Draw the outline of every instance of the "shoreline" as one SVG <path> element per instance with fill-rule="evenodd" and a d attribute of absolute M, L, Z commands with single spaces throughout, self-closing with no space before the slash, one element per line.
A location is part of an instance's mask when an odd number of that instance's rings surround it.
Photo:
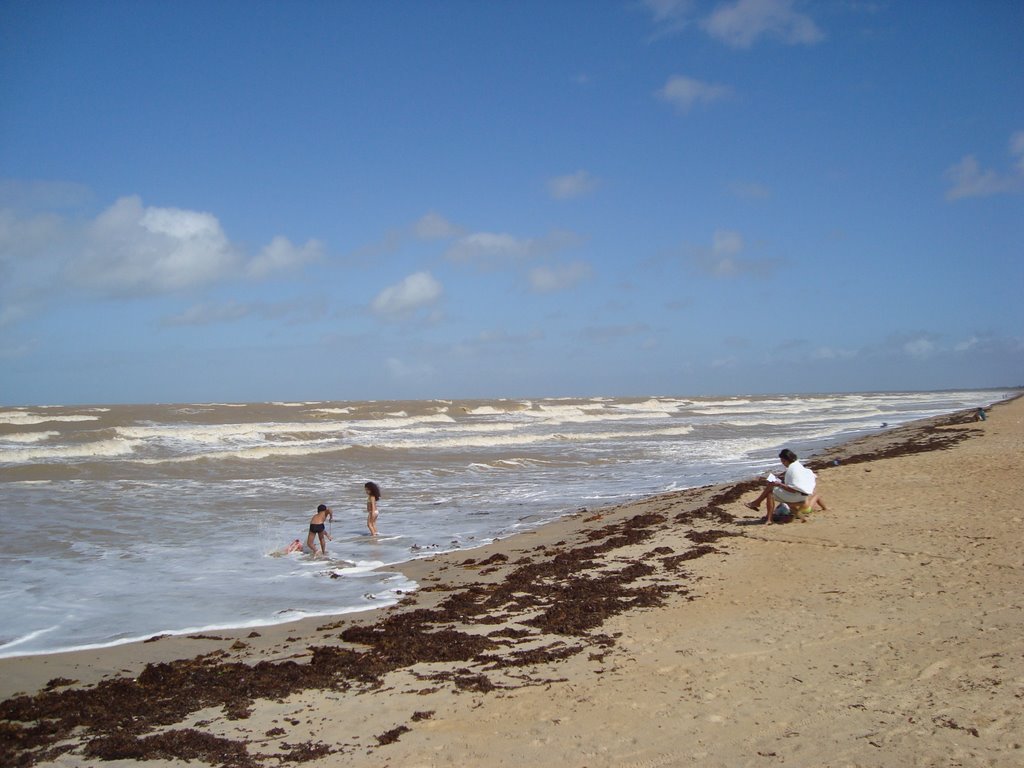
<path fill-rule="evenodd" d="M 231 633 L 237 635 L 244 632 L 261 631 L 280 625 L 290 625 L 303 620 L 324 621 L 327 617 L 382 610 L 390 605 L 381 599 L 380 605 L 352 603 L 348 605 L 341 605 L 335 610 L 313 612 L 293 611 L 300 617 L 280 618 L 270 616 L 221 624 L 210 621 L 204 626 L 193 625 L 189 628 L 154 628 L 148 631 L 137 629 L 130 636 L 112 640 L 99 640 L 78 644 L 69 641 L 65 646 L 52 649 L 5 653 L 0 652 L 0 664 L 8 659 L 12 660 L 102 651 L 140 643 L 153 642 L 159 638 Z M 436 555 L 471 553 L 487 545 L 475 544 L 448 550 L 441 549 L 420 554 L 405 552 L 405 558 L 385 563 L 371 570 L 380 574 L 406 574 L 406 569 L 419 560 L 430 559 Z M 873 438 L 885 433 L 877 430 L 894 431 L 883 422 L 879 427 L 867 428 L 832 446 L 821 447 L 818 442 L 815 456 L 842 449 L 845 445 L 867 438 Z M 534 532 L 560 520 L 573 518 L 573 512 L 560 512 L 560 517 L 537 515 L 549 519 L 545 522 L 533 524 L 538 527 L 502 535 L 498 541 Z M 641 503 L 651 494 L 631 496 L 619 501 L 603 501 L 600 506 L 620 506 Z M 726 480 L 715 482 L 714 486 L 723 486 L 744 481 L 743 475 Z M 25 640 L 50 631 L 44 629 L 18 639 L 18 644 L 26 644 Z M 918 419 L 900 426 L 911 426 L 929 419 Z M 0 698 L 6 692 L 0 679 Z M 811 447 L 805 446 L 806 450 L 814 450 L 815 441 L 811 440 Z M 563 508 L 570 509 L 575 505 L 568 502 Z M 991 390 L 995 392 L 1007 392 L 1006 388 Z M 409 594 L 403 590 L 398 590 L 397 594 Z M 282 609 L 278 614 L 290 612 Z M 693 486 L 700 489 L 707 486 Z"/>
<path fill-rule="evenodd" d="M 343 621 L 347 618 L 371 616 L 394 607 L 400 602 L 389 605 L 307 616 L 286 621 L 252 625 L 215 627 L 192 630 L 160 632 L 112 643 L 0 657 L 0 701 L 25 690 L 15 690 L 6 682 L 19 676 L 6 668 L 10 662 L 53 659 L 55 670 L 62 670 L 66 662 L 81 670 L 83 659 L 90 657 L 111 672 L 116 664 L 103 662 L 110 655 L 144 659 L 149 657 L 148 652 L 119 654 L 119 651 L 163 641 L 240 639 L 250 639 L 253 632 L 261 634 L 280 634 L 279 630 L 295 627 L 305 627 L 331 621 Z M 422 588 L 421 578 L 433 579 L 435 569 L 432 564 L 439 558 L 471 559 L 474 554 L 516 539 L 521 536 L 542 535 L 550 527 L 570 523 L 579 517 L 578 513 L 569 513 L 530 529 L 471 548 L 456 549 L 380 566 L 375 571 L 385 573 L 399 573 L 421 585 L 412 595 Z M 966 418 L 968 410 L 913 421 L 885 431 L 863 434 L 828 448 L 801 461 L 817 473 L 837 459 L 843 459 L 856 446 L 863 442 L 887 444 L 886 435 L 899 435 L 902 430 L 923 428 L 930 424 Z M 742 478 L 732 482 L 719 483 L 641 497 L 595 509 L 631 508 L 659 498 L 696 491 L 719 491 L 749 482 Z M 1017 398 L 1010 398 L 993 404 L 997 406 Z M 43 681 L 35 686 L 37 691 L 42 688 Z M 180 643 L 184 647 L 192 647 L 187 643 Z"/>
<path fill-rule="evenodd" d="M 9 723 L 13 693 L 38 694 L 18 701 L 49 705 L 67 728 L 71 700 L 81 702 L 81 692 L 107 686 L 107 700 L 114 703 L 156 682 L 154 670 L 174 679 L 180 697 L 197 695 L 189 686 L 207 681 L 210 670 L 235 673 L 261 667 L 318 669 L 318 674 L 299 683 L 265 679 L 250 696 L 224 691 L 222 697 L 194 702 L 139 725 L 131 740 L 140 755 L 178 754 L 163 744 L 145 742 L 150 727 L 173 725 L 183 743 L 203 744 L 195 723 L 201 712 L 213 718 L 204 735 L 242 746 L 233 765 L 262 765 L 263 755 L 298 763 L 297 755 L 274 744 L 299 739 L 313 757 L 331 755 L 332 764 L 368 765 L 389 757 L 403 764 L 448 765 L 434 753 L 414 759 L 417 738 L 449 728 L 465 739 L 455 722 L 470 699 L 500 714 L 504 698 L 529 698 L 543 688 L 564 686 L 592 700 L 595 675 L 606 681 L 641 653 L 636 625 L 656 624 L 658 616 L 682 611 L 730 613 L 732 602 L 720 603 L 724 575 L 739 562 L 752 573 L 764 567 L 753 548 L 765 541 L 799 546 L 821 534 L 840 535 L 853 498 L 842 492 L 849 479 L 890 465 L 962 451 L 1022 411 L 1021 399 L 996 402 L 988 422 L 974 423 L 964 410 L 858 438 L 823 452 L 805 462 L 819 474 L 828 505 L 840 511 L 815 514 L 810 524 L 754 525 L 739 500 L 753 493 L 755 480 L 677 491 L 593 511 L 586 510 L 485 546 L 409 561 L 397 569 L 421 585 L 397 606 L 250 629 L 216 631 L 205 635 L 174 636 L 86 651 L 0 659 L 0 698 Z M 316 713 L 327 706 L 336 720 L 364 723 L 358 737 L 329 738 L 317 728 L 287 728 L 287 737 L 266 736 L 282 718 L 275 696 L 293 709 Z M 74 722 L 86 731 L 69 742 L 75 752 L 61 758 L 61 765 L 75 765 L 83 743 L 96 742 L 94 757 L 116 749 L 102 723 Z M 596 765 L 612 765 L 647 748 L 636 745 L 590 761 Z M 379 714 L 359 712 L 361 693 L 382 699 L 362 706 Z M 463 755 L 462 765 L 487 763 L 483 756 Z M 867 548 L 877 530 L 857 530 Z M 415 702 L 421 717 L 408 715 Z M 390 716 L 395 733 L 383 728 Z M 53 740 L 39 750 L 58 748 Z"/>

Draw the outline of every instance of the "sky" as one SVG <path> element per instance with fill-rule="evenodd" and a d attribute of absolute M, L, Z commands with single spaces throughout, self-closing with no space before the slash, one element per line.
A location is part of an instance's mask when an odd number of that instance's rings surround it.
<path fill-rule="evenodd" d="M 0 0 L 0 402 L 6 405 L 798 393 L 1004 387 L 1024 384 L 1024 6 L 1019 0 L 612 0 L 244 2 Z"/>

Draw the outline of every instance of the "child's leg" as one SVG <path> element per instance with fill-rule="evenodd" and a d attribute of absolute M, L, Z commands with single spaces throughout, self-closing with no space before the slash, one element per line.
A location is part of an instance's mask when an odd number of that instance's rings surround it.
<path fill-rule="evenodd" d="M 315 554 L 315 534 L 311 531 L 310 531 L 307 538 L 306 547 L 310 550 Z"/>
<path fill-rule="evenodd" d="M 324 532 L 321 532 L 318 534 L 320 543 L 321 549 L 322 554 L 326 555 L 326 541 Z"/>

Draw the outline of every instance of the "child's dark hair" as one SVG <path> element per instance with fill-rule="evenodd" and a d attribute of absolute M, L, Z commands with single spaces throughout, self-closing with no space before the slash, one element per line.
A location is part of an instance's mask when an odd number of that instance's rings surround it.
<path fill-rule="evenodd" d="M 382 496 L 380 488 L 375 482 L 369 481 L 364 484 L 364 487 L 376 500 L 380 500 L 381 496 Z"/>

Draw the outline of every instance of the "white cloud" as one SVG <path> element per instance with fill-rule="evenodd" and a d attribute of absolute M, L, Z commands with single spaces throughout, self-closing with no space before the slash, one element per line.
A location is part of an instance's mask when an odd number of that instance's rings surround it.
<path fill-rule="evenodd" d="M 217 281 L 235 272 L 241 263 L 241 255 L 229 242 L 216 218 L 212 214 L 171 208 L 144 208 L 139 197 L 123 197 L 99 216 L 88 229 L 83 254 L 70 265 L 69 274 L 73 281 L 106 294 L 135 295 L 169 292 Z"/>
<path fill-rule="evenodd" d="M 741 270 L 740 265 L 736 258 L 742 251 L 744 247 L 744 242 L 740 233 L 729 230 L 716 230 L 713 234 L 712 245 L 710 249 L 703 252 L 700 262 L 704 271 L 719 277 L 737 275 Z"/>
<path fill-rule="evenodd" d="M 945 177 L 950 182 L 950 186 L 946 193 L 946 199 L 951 201 L 965 198 L 990 196 L 1009 191 L 1013 186 L 1013 180 L 1002 176 L 991 169 L 983 171 L 973 154 L 965 157 L 958 163 L 950 167 L 945 173 Z"/>
<path fill-rule="evenodd" d="M 172 293 L 227 280 L 264 277 L 272 273 L 293 270 L 322 257 L 323 247 L 316 239 L 297 246 L 284 237 L 276 237 L 253 258 L 247 258 L 242 248 L 230 241 L 214 214 L 177 208 L 145 206 L 137 195 L 119 199 L 92 221 L 83 222 L 53 213 L 25 213 L 28 203 L 0 211 L 0 298 L 9 303 L 38 302 L 40 297 L 62 290 L 80 291 L 106 297 L 135 297 Z M 38 199 L 43 194 L 29 184 L 29 196 Z M 47 188 L 52 196 L 61 197 L 61 186 Z M 65 195 L 77 195 L 74 187 Z"/>
<path fill-rule="evenodd" d="M 981 339 L 976 336 L 969 337 L 970 338 L 958 343 L 954 347 L 955 352 L 966 352 L 976 347 L 981 343 Z"/>
<path fill-rule="evenodd" d="M 529 278 L 532 289 L 539 293 L 548 293 L 563 290 L 574 286 L 589 276 L 591 271 L 588 263 L 578 261 L 570 264 L 553 267 L 543 266 L 532 269 L 529 274 Z"/>
<path fill-rule="evenodd" d="M 654 24 L 659 28 L 656 37 L 672 34 L 686 28 L 690 22 L 693 8 L 693 0 L 644 0 L 643 4 L 651 13 Z"/>
<path fill-rule="evenodd" d="M 1015 168 L 1018 173 L 1024 174 L 1024 131 L 1018 131 L 1011 136 L 1010 145 L 1010 155 L 1016 158 Z"/>
<path fill-rule="evenodd" d="M 908 356 L 918 359 L 924 359 L 932 355 L 937 349 L 936 344 L 930 340 L 922 337 L 903 343 L 903 350 Z"/>
<path fill-rule="evenodd" d="M 529 248 L 529 240 L 520 240 L 508 234 L 500 233 L 473 233 L 460 238 L 447 252 L 447 257 L 453 261 L 460 262 L 493 262 L 520 259 L 527 255 Z"/>
<path fill-rule="evenodd" d="M 462 230 L 437 213 L 429 212 L 416 221 L 413 226 L 413 232 L 415 237 L 422 240 L 443 239 L 453 238 L 462 234 Z"/>
<path fill-rule="evenodd" d="M 731 90 L 728 86 L 706 83 L 681 75 L 673 75 L 668 80 L 663 88 L 657 92 L 658 96 L 675 107 L 677 111 L 683 113 L 688 112 L 696 103 L 709 103 L 726 98 L 731 94 Z"/>
<path fill-rule="evenodd" d="M 517 238 L 507 233 L 473 233 L 460 238 L 446 251 L 446 256 L 449 260 L 461 263 L 471 263 L 481 267 L 494 268 L 517 263 L 548 254 L 580 244 L 580 237 L 571 232 L 556 230 L 540 238 Z"/>
<path fill-rule="evenodd" d="M 0 209 L 0 269 L 6 264 L 23 264 L 27 261 L 37 261 L 41 258 L 46 258 L 46 254 L 69 236 L 68 228 L 63 219 L 55 214 L 45 213 L 21 216 L 11 209 Z"/>
<path fill-rule="evenodd" d="M 775 271 L 781 262 L 777 260 L 765 259 L 756 260 L 741 258 L 746 246 L 741 234 L 732 230 L 719 229 L 714 232 L 710 248 L 696 248 L 690 258 L 692 265 L 709 276 L 720 278 L 737 277 L 743 275 L 767 275 Z"/>
<path fill-rule="evenodd" d="M 593 191 L 599 186 L 599 181 L 585 170 L 580 170 L 575 173 L 552 178 L 547 183 L 549 193 L 552 198 L 562 200 L 577 198 Z"/>
<path fill-rule="evenodd" d="M 737 0 L 718 6 L 700 25 L 712 37 L 734 48 L 748 48 L 762 36 L 773 38 L 787 44 L 814 44 L 824 39 L 824 34 L 811 18 L 794 10 L 792 0 Z"/>
<path fill-rule="evenodd" d="M 652 12 L 654 23 L 666 23 L 675 22 L 686 17 L 690 14 L 693 5 L 692 0 L 644 0 L 643 4 Z"/>
<path fill-rule="evenodd" d="M 436 302 L 443 294 L 443 285 L 427 272 L 417 272 L 406 277 L 400 283 L 386 288 L 380 292 L 371 305 L 374 312 L 384 317 L 397 318 L 409 315 Z"/>
<path fill-rule="evenodd" d="M 945 197 L 950 201 L 967 198 L 989 196 L 1018 191 L 1024 187 L 1024 131 L 1018 131 L 1010 136 L 1009 150 L 1013 163 L 1006 174 L 990 169 L 983 170 L 974 155 L 968 155 L 945 171 L 944 175 L 949 184 Z"/>
<path fill-rule="evenodd" d="M 323 256 L 323 246 L 318 240 L 309 240 L 301 247 L 293 244 L 286 238 L 278 235 L 254 258 L 246 265 L 246 272 L 250 277 L 261 278 L 275 272 L 290 270 L 311 263 L 321 260 Z"/>

